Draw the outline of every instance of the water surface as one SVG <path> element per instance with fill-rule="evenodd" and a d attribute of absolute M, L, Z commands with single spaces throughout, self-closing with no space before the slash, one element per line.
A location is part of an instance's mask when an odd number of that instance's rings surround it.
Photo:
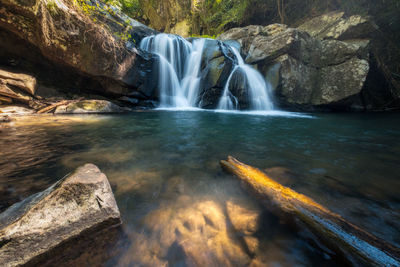
<path fill-rule="evenodd" d="M 400 127 L 398 114 L 328 114 L 308 116 L 283 113 L 265 115 L 215 112 L 183 111 L 159 111 L 135 112 L 128 115 L 56 117 L 34 117 L 0 127 L 0 209 L 4 209 L 13 203 L 43 189 L 84 163 L 94 163 L 107 175 L 113 188 L 123 219 L 123 233 L 116 245 L 110 248 L 113 252 L 104 265 L 113 266 L 185 266 L 190 265 L 213 266 L 217 265 L 290 266 L 336 266 L 341 263 L 339 258 L 319 246 L 315 238 L 305 228 L 292 226 L 265 210 L 255 198 L 242 188 L 236 178 L 222 172 L 218 161 L 232 155 L 243 162 L 263 169 L 279 182 L 307 195 L 341 215 L 346 219 L 395 245 L 400 246 L 400 181 L 398 171 L 400 164 Z"/>

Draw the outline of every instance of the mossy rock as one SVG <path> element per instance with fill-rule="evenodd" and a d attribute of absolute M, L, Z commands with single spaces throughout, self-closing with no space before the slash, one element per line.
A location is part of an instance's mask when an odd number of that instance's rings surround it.
<path fill-rule="evenodd" d="M 57 107 L 56 111 L 54 112 L 57 114 L 69 114 L 90 113 L 119 113 L 128 111 L 128 109 L 120 107 L 108 101 L 104 100 L 81 100 L 83 101 L 69 103 L 69 104 Z"/>

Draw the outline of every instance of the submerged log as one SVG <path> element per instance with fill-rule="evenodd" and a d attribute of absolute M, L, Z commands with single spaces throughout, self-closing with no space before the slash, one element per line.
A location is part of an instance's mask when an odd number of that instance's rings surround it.
<path fill-rule="evenodd" d="M 292 215 L 298 218 L 303 222 L 329 247 L 342 254 L 351 262 L 356 265 L 363 264 L 378 266 L 400 266 L 400 249 L 352 224 L 344 219 L 339 215 L 332 212 L 308 197 L 280 184 L 269 177 L 263 172 L 256 168 L 247 165 L 240 162 L 234 158 L 229 156 L 227 161 L 221 160 L 221 166 L 227 171 L 235 175 L 241 180 L 262 199 L 267 200 L 270 205 L 284 213 Z"/>
<path fill-rule="evenodd" d="M 73 251 L 81 240 L 88 239 L 93 241 L 98 233 L 102 230 L 108 230 L 121 224 L 120 214 L 109 183 L 106 176 L 93 164 L 86 164 L 44 191 L 31 196 L 24 200 L 15 204 L 0 214 L 0 266 L 42 266 L 45 261 L 59 259 L 69 260 L 74 254 L 82 251 Z M 103 237 L 109 238 L 108 234 Z"/>

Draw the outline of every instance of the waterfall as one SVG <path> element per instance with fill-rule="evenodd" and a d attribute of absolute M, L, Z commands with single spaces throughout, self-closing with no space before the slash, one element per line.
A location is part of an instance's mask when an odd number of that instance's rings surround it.
<path fill-rule="evenodd" d="M 162 33 L 144 38 L 140 44 L 140 48 L 144 50 L 155 54 L 159 56 L 159 74 L 158 85 L 160 101 L 160 107 L 188 108 L 197 106 L 200 85 L 201 83 L 201 64 L 203 52 L 205 44 L 205 39 L 196 39 L 191 43 L 179 36 L 175 35 Z M 273 106 L 270 93 L 270 86 L 259 72 L 245 63 L 237 49 L 230 47 L 236 57 L 237 63 L 228 78 L 224 87 L 222 96 L 219 101 L 217 109 L 224 110 L 235 110 L 239 109 L 239 100 L 232 93 L 232 87 L 236 84 L 238 79 L 245 82 L 249 106 L 249 110 L 272 110 Z"/>
<path fill-rule="evenodd" d="M 146 51 L 159 55 L 159 77 L 160 107 L 177 107 L 181 108 L 190 107 L 195 107 L 200 83 L 200 70 L 201 60 L 205 39 L 197 39 L 193 41 L 193 44 L 187 41 L 183 38 L 179 36 L 170 34 L 160 34 L 144 38 L 140 44 L 140 48 Z"/>
<path fill-rule="evenodd" d="M 241 78 L 245 79 L 246 87 L 247 88 L 250 106 L 250 110 L 265 111 L 273 109 L 273 105 L 271 93 L 271 87 L 269 83 L 265 81 L 264 77 L 256 70 L 249 65 L 245 64 L 243 59 L 237 49 L 231 46 L 231 48 L 237 60 L 237 64 L 232 71 L 224 87 L 223 93 L 220 99 L 217 109 L 224 110 L 238 110 L 238 99 L 232 94 L 230 90 L 235 76 L 240 75 Z"/>

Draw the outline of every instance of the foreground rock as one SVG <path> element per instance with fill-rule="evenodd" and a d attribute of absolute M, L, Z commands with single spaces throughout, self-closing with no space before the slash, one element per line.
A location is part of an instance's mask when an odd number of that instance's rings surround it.
<path fill-rule="evenodd" d="M 64 251 L 66 243 L 70 241 L 79 241 L 81 237 L 93 236 L 99 231 L 121 224 L 120 214 L 110 186 L 105 175 L 93 164 L 86 164 L 41 193 L 35 194 L 21 202 L 15 204 L 0 215 L 0 266 L 36 265 Z M 64 255 L 66 259 L 69 255 Z"/>
<path fill-rule="evenodd" d="M 247 185 L 250 190 L 263 200 L 267 201 L 267 208 L 276 213 L 290 215 L 301 220 L 306 225 L 329 247 L 338 253 L 346 257 L 346 259 L 355 265 L 392 266 L 400 266 L 400 249 L 368 233 L 347 221 L 337 214 L 332 212 L 305 195 L 300 194 L 287 187 L 283 186 L 270 178 L 260 170 L 244 164 L 229 156 L 227 160 L 221 161 L 222 168 L 235 175 Z"/>
<path fill-rule="evenodd" d="M 247 63 L 255 65 L 264 75 L 274 88 L 277 99 L 283 107 L 306 109 L 349 109 L 356 110 L 365 109 L 367 105 L 362 98 L 370 68 L 369 57 L 370 35 L 374 28 L 367 18 L 356 16 L 345 19 L 342 14 L 331 13 L 306 23 L 297 29 L 289 28 L 285 25 L 275 24 L 267 26 L 251 26 L 233 29 L 223 34 L 219 38 L 223 40 L 236 39 L 243 45 L 243 52 Z"/>

